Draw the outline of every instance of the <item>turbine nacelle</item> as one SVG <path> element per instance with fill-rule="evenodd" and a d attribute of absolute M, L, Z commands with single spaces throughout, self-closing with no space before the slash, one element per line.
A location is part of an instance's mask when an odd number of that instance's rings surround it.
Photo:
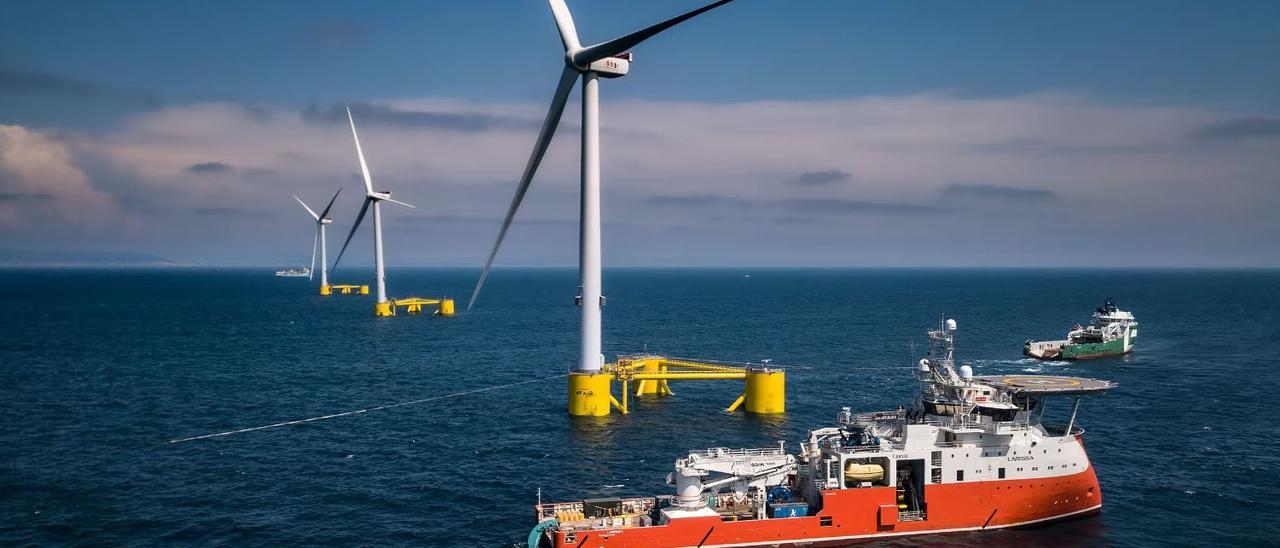
<path fill-rule="evenodd" d="M 595 61 L 589 64 L 586 69 L 587 72 L 593 72 L 604 78 L 615 78 L 624 76 L 628 73 L 632 55 L 629 53 L 625 53 L 617 56 L 609 57 Z"/>

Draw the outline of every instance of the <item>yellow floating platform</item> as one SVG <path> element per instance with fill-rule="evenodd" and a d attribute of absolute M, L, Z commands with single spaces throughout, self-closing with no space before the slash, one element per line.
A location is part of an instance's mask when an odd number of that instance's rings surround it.
<path fill-rule="evenodd" d="M 601 372 L 596 374 L 572 373 L 569 378 L 569 414 L 576 416 L 605 416 L 614 408 L 624 414 L 629 413 L 628 404 L 631 383 L 635 383 L 634 396 L 670 396 L 674 394 L 669 385 L 670 380 L 744 380 L 743 392 L 726 410 L 731 413 L 742 407 L 747 413 L 762 414 L 779 414 L 785 412 L 785 372 L 781 369 L 759 366 L 702 362 L 651 355 L 619 356 L 616 363 L 607 364 Z M 611 383 L 615 379 L 621 382 L 621 402 L 612 396 Z"/>
<path fill-rule="evenodd" d="M 334 292 L 346 295 L 355 295 L 353 294 L 365 295 L 369 294 L 369 285 L 345 285 L 339 284 L 335 285 L 321 286 L 320 291 L 320 295 L 330 295 Z"/>
<path fill-rule="evenodd" d="M 448 298 L 434 299 L 430 298 L 409 297 L 398 299 L 392 299 L 384 303 L 376 303 L 375 308 L 375 315 L 382 316 L 396 316 L 398 308 L 403 307 L 406 314 L 413 315 L 422 314 L 424 307 L 436 307 L 432 315 L 451 317 L 455 315 L 455 304 L 453 300 Z"/>

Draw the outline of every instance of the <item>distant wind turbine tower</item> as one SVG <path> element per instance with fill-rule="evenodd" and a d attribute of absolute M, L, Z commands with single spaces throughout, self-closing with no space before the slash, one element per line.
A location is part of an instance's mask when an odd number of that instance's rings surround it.
<path fill-rule="evenodd" d="M 333 223 L 328 215 L 337 197 L 341 191 L 340 187 L 335 193 L 328 204 L 319 215 L 297 196 L 293 196 L 307 211 L 314 219 L 317 225 L 315 238 L 313 240 L 313 252 L 311 262 L 309 280 L 314 275 L 317 249 L 319 249 L 320 269 L 320 295 L 330 295 L 331 293 L 328 277 L 326 246 L 326 225 Z"/>
<path fill-rule="evenodd" d="M 347 112 L 362 173 L 366 194 L 362 207 L 333 266 L 335 270 L 356 231 L 359 227 L 371 205 L 373 210 L 374 234 L 374 249 L 376 292 L 375 316 L 393 316 L 394 312 L 387 298 L 385 284 L 382 226 L 380 203 L 384 201 L 415 208 L 410 204 L 392 199 L 390 191 L 374 191 L 369 170 L 362 150 L 349 106 Z"/>
<path fill-rule="evenodd" d="M 721 0 L 624 36 L 586 47 L 581 46 L 571 14 L 563 0 L 549 0 L 549 5 L 558 29 L 564 50 L 564 67 L 548 113 L 496 239 L 468 305 L 468 310 L 473 306 L 506 234 L 557 128 L 573 85 L 582 77 L 581 191 L 580 214 L 580 289 L 576 301 L 581 310 L 580 360 L 569 376 L 569 413 L 575 415 L 603 415 L 609 412 L 609 374 L 601 373 L 604 363 L 601 341 L 601 309 L 604 303 L 601 287 L 600 143 L 599 134 L 599 79 L 626 76 L 633 56 L 627 51 L 664 30 L 733 0 Z"/>

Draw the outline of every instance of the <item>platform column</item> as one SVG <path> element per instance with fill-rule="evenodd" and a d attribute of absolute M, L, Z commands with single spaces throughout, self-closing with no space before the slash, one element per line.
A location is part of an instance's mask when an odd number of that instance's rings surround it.
<path fill-rule="evenodd" d="M 638 383 L 636 393 L 637 396 L 651 395 L 664 395 L 662 388 L 663 380 L 651 379 L 649 380 L 643 380 Z M 660 359 L 647 358 L 643 360 L 643 367 L 639 370 L 645 373 L 660 373 L 665 371 Z"/>
<path fill-rule="evenodd" d="M 781 370 L 763 370 L 748 370 L 745 379 L 745 387 L 743 395 L 745 411 L 749 413 L 762 414 L 779 414 L 785 412 L 785 372 Z"/>
<path fill-rule="evenodd" d="M 612 373 L 598 372 L 571 372 L 568 377 L 568 411 L 571 416 L 606 416 L 610 414 L 611 406 L 611 382 L 613 377 Z"/>

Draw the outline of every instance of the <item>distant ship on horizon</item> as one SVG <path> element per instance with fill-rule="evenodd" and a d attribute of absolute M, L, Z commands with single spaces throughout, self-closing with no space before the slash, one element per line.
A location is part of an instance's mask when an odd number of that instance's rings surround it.
<path fill-rule="evenodd" d="M 307 267 L 302 267 L 297 269 L 290 269 L 280 270 L 275 272 L 276 277 L 311 277 L 311 270 Z"/>

